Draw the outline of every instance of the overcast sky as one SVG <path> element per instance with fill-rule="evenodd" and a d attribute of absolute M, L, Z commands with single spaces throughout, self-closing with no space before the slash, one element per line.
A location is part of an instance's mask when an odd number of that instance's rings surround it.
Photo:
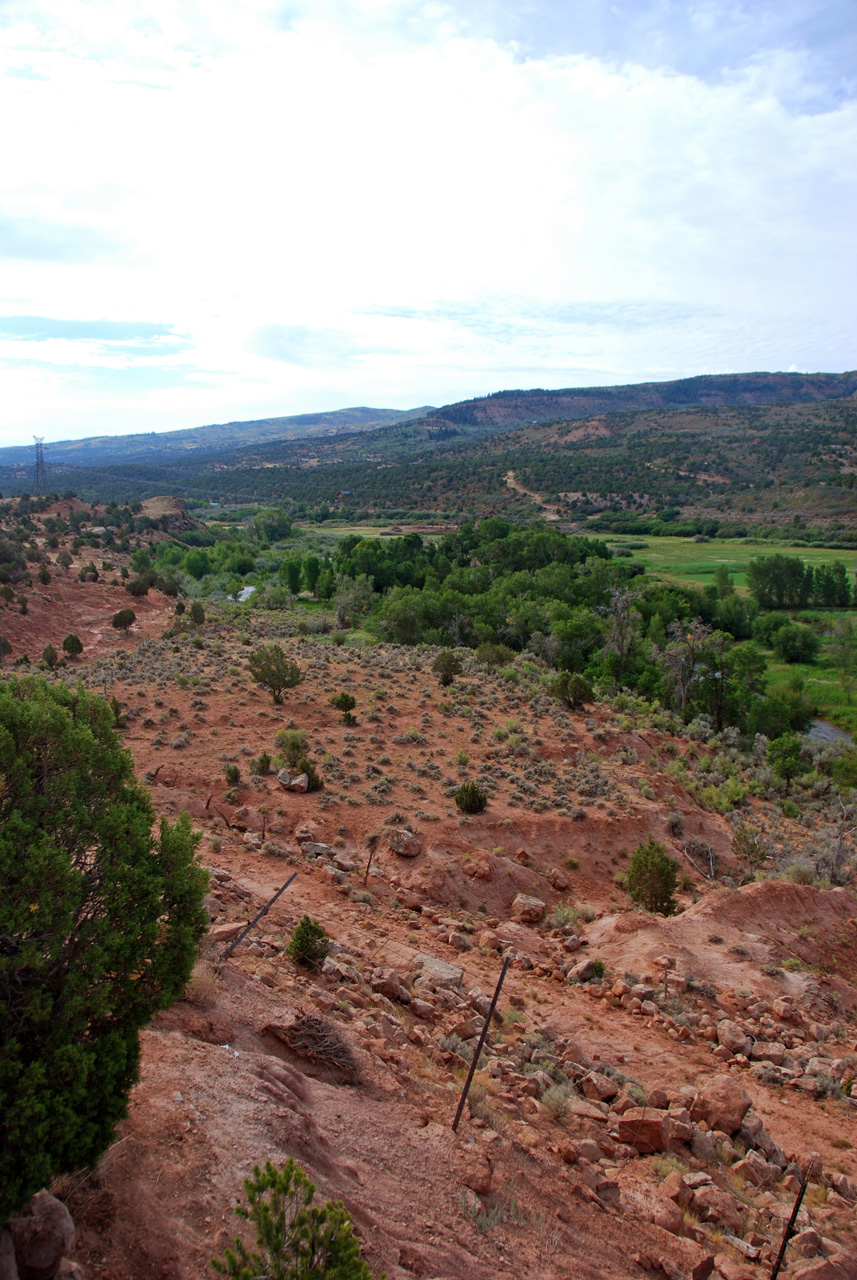
<path fill-rule="evenodd" d="M 740 370 L 843 370 L 856 367 L 857 9 L 846 0 L 338 0 L 0 0 L 0 444 L 166 428 L 365 404 L 405 408 L 516 387 L 596 385 Z"/>

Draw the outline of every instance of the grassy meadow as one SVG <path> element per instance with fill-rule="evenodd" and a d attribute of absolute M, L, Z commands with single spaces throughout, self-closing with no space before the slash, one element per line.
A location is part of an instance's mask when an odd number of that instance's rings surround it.
<path fill-rule="evenodd" d="M 626 547 L 632 551 L 634 558 L 642 562 L 650 572 L 685 585 L 700 587 L 711 584 L 718 564 L 725 564 L 739 593 L 746 594 L 746 571 L 749 561 L 757 557 L 778 554 L 800 557 L 806 564 L 816 565 L 840 560 L 845 564 L 852 581 L 857 567 L 857 550 L 797 546 L 754 539 L 714 539 L 706 543 L 697 543 L 692 538 L 625 535 L 611 536 L 604 538 L 610 547 Z"/>

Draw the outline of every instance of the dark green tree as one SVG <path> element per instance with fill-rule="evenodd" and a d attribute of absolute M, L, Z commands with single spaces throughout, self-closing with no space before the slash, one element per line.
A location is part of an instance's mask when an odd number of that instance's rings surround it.
<path fill-rule="evenodd" d="M 631 898 L 649 911 L 669 915 L 675 913 L 676 905 L 674 895 L 676 887 L 678 864 L 667 852 L 665 847 L 650 835 L 648 839 L 640 843 L 631 856 L 627 876 L 627 890 Z"/>
<path fill-rule="evenodd" d="M 300 683 L 303 679 L 302 673 L 296 662 L 287 655 L 281 646 L 271 643 L 260 647 L 252 652 L 248 660 L 248 668 L 252 679 L 270 692 L 275 704 L 282 704 L 284 692 Z"/>
<path fill-rule="evenodd" d="M 329 942 L 323 926 L 317 921 L 305 914 L 295 927 L 287 949 L 287 954 L 295 963 L 311 969 L 316 969 L 320 967 L 328 953 Z"/>
<path fill-rule="evenodd" d="M 189 612 L 192 622 L 197 626 L 201 626 L 205 623 L 206 617 L 204 607 L 198 600 L 194 600 L 191 604 Z"/>
<path fill-rule="evenodd" d="M 120 747 L 109 706 L 79 685 L 74 691 L 28 676 L 0 684 L 0 962 L 0 1224 L 57 1175 L 95 1162 L 111 1142 L 138 1072 L 138 1032 L 156 1010 L 169 1006 L 183 990 L 209 920 L 202 904 L 207 878 L 195 859 L 197 838 L 186 814 L 152 832 L 156 814 L 147 792 L 135 780 L 131 756 Z"/>
<path fill-rule="evenodd" d="M 776 775 L 786 781 L 786 792 L 790 790 L 791 782 L 803 772 L 803 765 L 801 760 L 802 740 L 798 733 L 788 732 L 770 742 L 766 751 L 766 759 Z"/>
<path fill-rule="evenodd" d="M 475 782 L 467 781 L 458 788 L 454 795 L 454 800 L 458 809 L 467 814 L 473 814 L 482 813 L 487 806 L 488 798 L 485 792 L 481 790 Z"/>
<path fill-rule="evenodd" d="M 352 695 L 344 691 L 330 697 L 330 704 L 336 709 L 342 712 L 342 723 L 351 726 L 357 723 L 356 717 L 352 714 L 353 710 L 356 705 L 356 698 Z"/>
<path fill-rule="evenodd" d="M 248 1204 L 235 1207 L 238 1216 L 253 1223 L 260 1252 L 250 1252 L 240 1238 L 235 1238 L 235 1249 L 227 1249 L 223 1260 L 211 1259 L 216 1273 L 238 1280 L 372 1280 L 371 1272 L 360 1256 L 360 1245 L 353 1233 L 350 1217 L 341 1202 L 326 1202 L 323 1206 L 312 1207 L 316 1187 L 290 1158 L 280 1171 L 268 1160 L 264 1169 L 254 1166 L 253 1176 L 244 1183 Z"/>
<path fill-rule="evenodd" d="M 117 629 L 127 632 L 136 620 L 136 615 L 132 609 L 126 608 L 118 611 L 113 617 L 112 622 L 112 626 Z"/>
<path fill-rule="evenodd" d="M 62 642 L 62 648 L 68 657 L 74 658 L 80 655 L 83 650 L 83 644 L 78 635 L 73 632 L 66 636 Z"/>
<path fill-rule="evenodd" d="M 593 699 L 593 690 L 588 681 L 581 674 L 562 671 L 552 683 L 549 688 L 550 694 L 563 702 L 572 710 L 579 711 Z"/>
<path fill-rule="evenodd" d="M 432 665 L 432 671 L 438 675 L 440 684 L 443 688 L 451 685 L 455 677 L 461 674 L 463 669 L 461 661 L 455 653 L 445 648 L 435 659 Z"/>
<path fill-rule="evenodd" d="M 49 642 L 43 649 L 41 657 L 45 665 L 52 670 L 56 667 L 58 660 L 58 655 L 54 646 Z"/>

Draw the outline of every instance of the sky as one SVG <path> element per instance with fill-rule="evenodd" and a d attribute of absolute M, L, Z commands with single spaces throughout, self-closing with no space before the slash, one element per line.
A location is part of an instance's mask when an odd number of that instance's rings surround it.
<path fill-rule="evenodd" d="M 857 367 L 857 10 L 850 0 L 257 0 L 0 0 L 0 445 L 154 430 L 363 405 L 398 408 L 444 403 L 507 388 L 601 385 L 750 370 L 843 371 Z"/>

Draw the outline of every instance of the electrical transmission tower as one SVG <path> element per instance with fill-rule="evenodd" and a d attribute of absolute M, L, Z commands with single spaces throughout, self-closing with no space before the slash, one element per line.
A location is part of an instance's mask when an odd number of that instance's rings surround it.
<path fill-rule="evenodd" d="M 36 452 L 36 459 L 33 474 L 31 489 L 33 494 L 46 494 L 48 490 L 48 472 L 44 458 L 43 447 L 44 437 L 34 437 Z"/>

